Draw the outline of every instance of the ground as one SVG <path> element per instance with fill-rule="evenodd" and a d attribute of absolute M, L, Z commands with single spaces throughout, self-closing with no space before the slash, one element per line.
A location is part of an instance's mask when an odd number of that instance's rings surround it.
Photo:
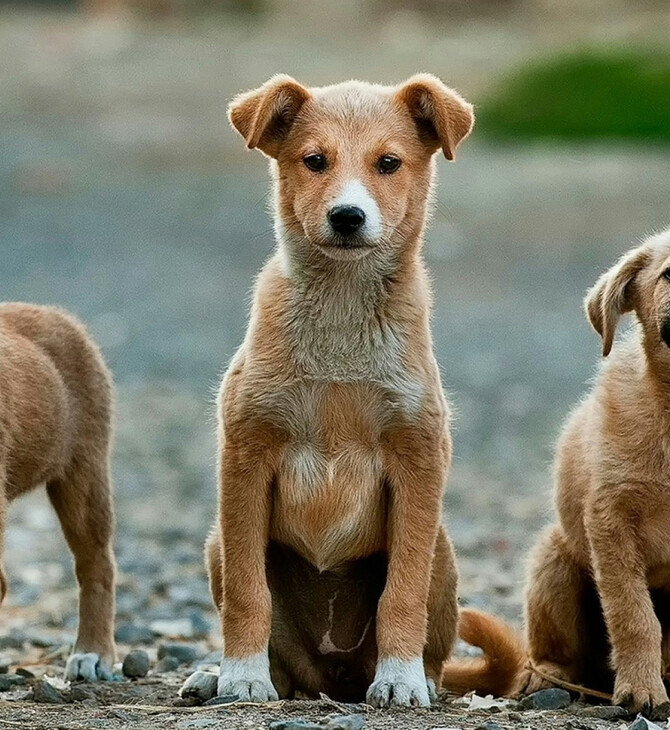
<path fill-rule="evenodd" d="M 266 163 L 227 128 L 224 105 L 231 95 L 282 70 L 313 84 L 354 76 L 394 82 L 418 70 L 434 70 L 476 103 L 503 71 L 527 57 L 574 44 L 667 36 L 667 11 L 651 2 L 643 13 L 594 11 L 548 22 L 538 14 L 521 19 L 486 15 L 439 25 L 400 10 L 363 29 L 340 18 L 337 39 L 315 19 L 297 24 L 291 17 L 253 23 L 217 18 L 156 25 L 4 10 L 0 27 L 0 212 L 1 297 L 65 305 L 86 321 L 115 373 L 118 397 L 114 477 L 116 486 L 119 632 L 140 632 L 153 662 L 160 644 L 174 638 L 193 646 L 198 661 L 212 662 L 220 646 L 202 559 L 202 546 L 215 512 L 213 394 L 220 374 L 243 336 L 249 291 L 255 273 L 272 248 Z M 453 164 L 439 161 L 440 184 L 425 251 L 435 290 L 434 345 L 454 412 L 455 459 L 445 501 L 445 520 L 457 550 L 462 604 L 483 607 L 520 624 L 525 561 L 537 531 L 551 518 L 550 473 L 552 446 L 562 420 L 583 391 L 598 362 L 600 348 L 580 309 L 584 291 L 635 239 L 670 223 L 669 149 L 624 145 L 557 146 L 545 144 L 504 147 L 478 138 L 476 130 Z M 12 505 L 4 555 L 10 595 L 0 610 L 0 663 L 59 678 L 76 626 L 76 592 L 70 557 L 43 491 Z M 328 702 L 197 710 L 177 706 L 177 689 L 189 666 L 142 680 L 87 687 L 77 703 L 52 706 L 27 702 L 28 685 L 0 694 L 0 728 L 114 728 L 263 727 L 282 716 L 320 718 L 339 710 Z M 435 711 L 379 713 L 362 707 L 368 728 L 476 728 L 487 716 L 443 701 Z M 589 728 L 612 726 L 576 711 L 543 714 L 505 710 L 491 718 L 503 728 Z M 152 705 L 156 710 L 119 708 L 114 705 Z M 131 645 L 120 640 L 120 658 Z"/>

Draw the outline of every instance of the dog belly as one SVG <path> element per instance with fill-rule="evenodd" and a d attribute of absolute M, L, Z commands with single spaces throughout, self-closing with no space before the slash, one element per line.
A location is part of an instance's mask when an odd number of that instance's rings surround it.
<path fill-rule="evenodd" d="M 68 444 L 67 415 L 68 404 L 65 387 L 54 365 L 27 342 L 20 348 L 3 342 L 0 346 L 0 358 L 2 365 L 0 376 L 0 449 L 6 480 L 6 496 L 10 501 L 21 494 L 45 482 L 62 468 Z"/>
<path fill-rule="evenodd" d="M 287 677 L 290 695 L 296 692 L 314 696 L 322 692 L 342 701 L 361 701 L 374 675 L 376 656 L 375 620 L 378 602 L 386 581 L 386 555 L 379 553 L 343 564 L 332 570 L 321 571 L 291 548 L 276 542 L 271 542 L 268 551 L 267 568 L 268 582 L 272 595 L 273 614 L 270 647 L 271 658 Z"/>

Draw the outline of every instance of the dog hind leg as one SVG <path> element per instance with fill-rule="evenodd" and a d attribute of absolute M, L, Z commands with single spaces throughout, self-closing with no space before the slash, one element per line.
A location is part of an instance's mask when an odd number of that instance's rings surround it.
<path fill-rule="evenodd" d="M 115 564 L 112 547 L 114 519 L 107 456 L 98 454 L 72 460 L 71 466 L 62 477 L 49 483 L 46 490 L 59 518 L 65 537 L 74 557 L 75 570 L 79 586 L 79 627 L 74 652 L 67 662 L 66 677 L 71 680 L 111 679 L 111 666 L 115 659 L 114 637 L 115 583 Z"/>
<path fill-rule="evenodd" d="M 456 638 L 458 619 L 457 586 L 458 578 L 452 545 L 443 526 L 438 532 L 432 569 L 431 583 L 428 602 L 428 620 L 427 641 L 424 653 L 424 662 L 427 681 L 432 700 L 436 695 L 436 690 L 441 687 L 442 668 L 452 651 Z"/>
<path fill-rule="evenodd" d="M 567 551 L 564 536 L 558 526 L 553 526 L 544 533 L 534 552 L 526 599 L 526 629 L 529 655 L 533 664 L 544 673 L 565 681 L 578 682 L 582 660 L 580 645 L 583 634 L 583 618 L 581 601 L 585 583 L 583 572 Z M 521 693 L 530 693 L 552 685 L 550 682 L 531 670 L 527 669 L 519 675 L 517 691 Z"/>

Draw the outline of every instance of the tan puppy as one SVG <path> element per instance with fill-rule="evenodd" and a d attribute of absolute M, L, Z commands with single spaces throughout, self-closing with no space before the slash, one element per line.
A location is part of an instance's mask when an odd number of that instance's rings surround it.
<path fill-rule="evenodd" d="M 13 303 L 0 305 L 0 551 L 3 543 L 8 502 L 44 483 L 73 555 L 80 592 L 78 637 L 66 669 L 67 679 L 97 680 L 110 678 L 115 654 L 113 635 L 115 566 L 112 550 L 113 522 L 109 468 L 112 404 L 112 382 L 99 352 L 81 325 L 60 309 Z M 0 563 L 0 603 L 8 591 Z"/>
<path fill-rule="evenodd" d="M 669 701 L 663 679 L 670 660 L 668 633 L 670 626 L 670 362 L 670 231 L 665 231 L 627 254 L 597 282 L 585 299 L 588 318 L 603 340 L 603 355 L 610 356 L 598 376 L 593 389 L 568 419 L 558 446 L 555 471 L 557 523 L 546 530 L 534 553 L 527 594 L 526 623 L 528 654 L 540 673 L 613 693 L 613 703 L 648 712 Z M 537 672 L 525 670 L 523 653 L 501 624 L 490 623 L 490 618 L 469 612 L 463 616 L 463 631 L 473 643 L 485 645 L 490 658 L 478 667 L 448 666 L 444 683 L 459 688 L 477 683 L 488 670 L 488 687 L 504 693 L 520 689 L 530 692 L 548 684 Z M 635 312 L 640 325 L 612 349 L 614 333 L 622 313 Z"/>
<path fill-rule="evenodd" d="M 354 82 L 309 90 L 286 76 L 274 77 L 261 88 L 239 96 L 230 106 L 230 120 L 248 144 L 270 156 L 274 183 L 277 250 L 259 275 L 247 337 L 230 365 L 220 390 L 220 513 L 207 547 L 212 592 L 221 617 L 224 648 L 217 693 L 261 701 L 302 693 L 364 700 L 376 705 L 428 705 L 455 637 L 457 580 L 450 543 L 441 524 L 442 496 L 450 460 L 448 416 L 429 330 L 430 294 L 421 249 L 437 149 L 450 158 L 473 126 L 472 107 L 433 76 L 420 75 L 395 88 Z M 182 693 L 206 696 L 217 691 L 216 677 L 199 672 L 189 680 Z"/>

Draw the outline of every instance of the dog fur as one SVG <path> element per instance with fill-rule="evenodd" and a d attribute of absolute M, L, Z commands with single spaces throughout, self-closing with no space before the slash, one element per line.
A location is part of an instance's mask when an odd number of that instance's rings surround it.
<path fill-rule="evenodd" d="M 585 301 L 587 317 L 602 339 L 604 356 L 610 356 L 597 376 L 593 389 L 570 416 L 559 441 L 555 466 L 555 502 L 558 521 L 544 532 L 535 549 L 527 588 L 525 625 L 528 658 L 540 671 L 562 680 L 613 693 L 613 703 L 650 713 L 668 702 L 664 680 L 670 660 L 670 545 L 667 536 L 670 525 L 670 230 L 653 237 L 624 256 L 590 290 Z M 446 666 L 445 685 L 461 689 L 495 690 L 501 693 L 531 692 L 547 685 L 547 681 L 526 666 L 526 654 L 506 627 L 488 617 L 466 612 L 461 621 L 470 642 L 484 646 L 488 655 L 475 666 L 456 662 Z M 614 335 L 620 317 L 632 310 L 639 324 L 613 348 Z"/>
<path fill-rule="evenodd" d="M 247 336 L 224 377 L 219 396 L 219 516 L 205 549 L 213 598 L 220 613 L 224 650 L 217 693 L 259 701 L 325 692 L 338 699 L 367 700 L 376 706 L 428 704 L 456 635 L 456 574 L 451 545 L 441 524 L 442 495 L 450 461 L 448 415 L 429 330 L 430 292 L 420 251 L 434 176 L 434 153 L 441 149 L 450 160 L 474 121 L 471 106 L 432 75 L 419 75 L 396 87 L 376 86 L 355 81 L 309 90 L 287 76 L 275 76 L 262 87 L 237 97 L 230 106 L 230 121 L 251 148 L 258 148 L 271 158 L 277 250 L 259 274 Z M 356 205 L 367 217 L 354 245 L 344 244 L 329 227 L 329 215 L 339 205 Z M 211 675 L 198 673 L 190 678 L 181 693 L 209 696 L 217 690 Z M 382 175 L 380 157 L 391 155 L 401 161 L 398 171 Z M 321 155 L 328 164 L 317 173 L 306 166 L 309 155 Z"/>
<path fill-rule="evenodd" d="M 79 590 L 79 626 L 75 648 L 66 665 L 66 678 L 92 681 L 110 678 L 115 655 L 113 634 L 115 567 L 112 546 L 114 520 L 109 469 L 112 408 L 112 381 L 98 350 L 80 323 L 60 309 L 16 303 L 0 304 L 0 551 L 3 544 L 8 505 L 13 499 L 44 483 L 74 558 Z M 0 604 L 6 595 L 7 584 L 0 560 Z"/>

